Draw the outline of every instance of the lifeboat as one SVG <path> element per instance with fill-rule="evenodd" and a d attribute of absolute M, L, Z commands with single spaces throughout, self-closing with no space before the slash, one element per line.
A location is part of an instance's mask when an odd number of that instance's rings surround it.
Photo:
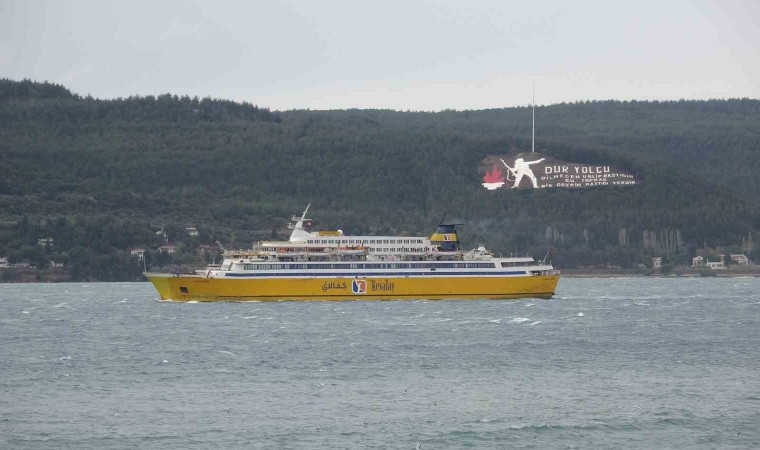
<path fill-rule="evenodd" d="M 335 251 L 338 255 L 345 256 L 357 256 L 366 254 L 366 249 L 361 246 L 340 246 Z"/>

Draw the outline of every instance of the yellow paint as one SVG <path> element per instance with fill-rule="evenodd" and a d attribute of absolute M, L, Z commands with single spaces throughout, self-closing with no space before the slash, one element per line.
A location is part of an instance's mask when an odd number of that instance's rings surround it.
<path fill-rule="evenodd" d="M 449 233 L 445 234 L 439 233 L 434 233 L 430 238 L 431 243 L 432 242 L 440 242 L 438 241 L 444 242 L 442 241 L 449 242 L 457 242 L 458 238 L 456 233 Z"/>
<path fill-rule="evenodd" d="M 154 284 L 162 299 L 179 301 L 270 300 L 297 300 L 418 299 L 491 298 L 495 299 L 529 297 L 549 298 L 554 294 L 560 275 L 505 277 L 482 276 L 464 277 L 429 276 L 421 277 L 382 277 L 264 278 L 239 278 L 235 277 L 215 278 L 187 275 L 146 274 L 147 278 Z M 366 280 L 366 293 L 354 293 L 351 284 L 355 280 Z M 181 287 L 187 288 L 184 293 Z"/>
<path fill-rule="evenodd" d="M 317 232 L 317 235 L 322 236 L 340 236 L 342 235 L 341 232 L 337 231 L 321 231 Z"/>

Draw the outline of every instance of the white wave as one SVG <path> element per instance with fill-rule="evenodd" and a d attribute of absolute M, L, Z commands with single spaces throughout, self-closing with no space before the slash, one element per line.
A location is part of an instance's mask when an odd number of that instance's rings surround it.
<path fill-rule="evenodd" d="M 584 313 L 583 312 L 579 312 L 578 314 L 577 312 L 577 317 L 584 317 Z"/>
<path fill-rule="evenodd" d="M 221 350 L 223 351 L 219 351 L 219 353 L 225 354 L 237 357 L 237 355 L 232 352 L 228 351 Z"/>
<path fill-rule="evenodd" d="M 541 321 L 537 321 L 530 323 L 529 326 L 534 326 L 541 323 Z"/>
<path fill-rule="evenodd" d="M 496 319 L 492 320 L 487 321 L 490 323 L 494 323 L 499 324 L 501 323 L 501 319 Z"/>
<path fill-rule="evenodd" d="M 257 316 L 244 316 L 243 319 L 252 319 L 257 318 Z"/>
<path fill-rule="evenodd" d="M 523 306 L 529 307 L 527 306 L 534 306 L 534 303 L 528 303 Z"/>
<path fill-rule="evenodd" d="M 24 310 L 20 313 L 25 314 L 30 314 L 30 312 L 25 310 Z"/>
<path fill-rule="evenodd" d="M 531 320 L 532 319 L 521 317 L 516 317 L 518 318 L 513 318 L 513 319 L 508 322 L 510 323 L 521 323 L 526 322 Z"/>
<path fill-rule="evenodd" d="M 62 361 L 71 360 L 71 359 L 70 355 L 66 355 L 66 356 L 59 358 L 58 359 Z"/>
<path fill-rule="evenodd" d="M 196 304 L 200 302 L 196 301 L 189 301 L 186 303 L 191 304 Z"/>

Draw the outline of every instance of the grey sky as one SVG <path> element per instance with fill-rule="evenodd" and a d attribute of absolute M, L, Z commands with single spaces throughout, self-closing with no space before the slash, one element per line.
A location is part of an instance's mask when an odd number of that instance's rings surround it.
<path fill-rule="evenodd" d="M 196 1 L 0 1 L 0 78 L 46 80 L 63 84 L 75 92 L 105 98 L 166 92 L 241 100 L 276 109 L 388 108 L 406 110 L 475 109 L 529 104 L 533 80 L 537 87 L 536 102 L 542 104 L 591 99 L 652 99 L 760 97 L 760 1 L 477 1 L 473 0 L 405 1 Z"/>

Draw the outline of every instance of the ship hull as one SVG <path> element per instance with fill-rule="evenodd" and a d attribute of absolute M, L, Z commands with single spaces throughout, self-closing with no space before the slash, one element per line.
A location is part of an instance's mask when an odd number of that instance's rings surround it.
<path fill-rule="evenodd" d="M 410 299 L 505 299 L 530 297 L 549 298 L 554 294 L 560 275 L 514 276 L 493 276 L 361 277 L 312 277 L 260 278 L 208 277 L 193 275 L 145 274 L 158 290 L 162 300 L 185 301 L 268 301 L 291 300 L 383 300 Z"/>

